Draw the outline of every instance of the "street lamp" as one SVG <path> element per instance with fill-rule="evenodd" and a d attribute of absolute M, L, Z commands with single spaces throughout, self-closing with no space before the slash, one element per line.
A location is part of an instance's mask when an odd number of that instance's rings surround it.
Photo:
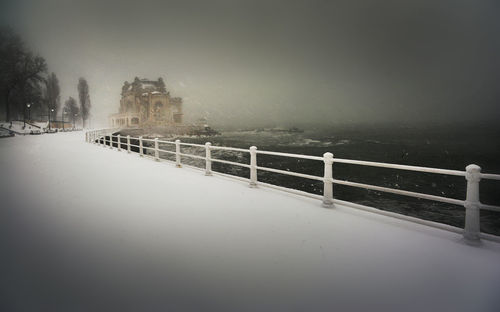
<path fill-rule="evenodd" d="M 51 130 L 51 122 L 50 118 L 51 116 L 51 112 L 54 112 L 54 109 L 50 109 L 49 114 L 49 133 Z"/>
<path fill-rule="evenodd" d="M 24 125 L 23 129 L 25 129 L 26 125 L 26 109 L 24 109 Z M 28 108 L 28 113 L 29 115 L 31 103 L 27 103 L 26 107 Z M 28 117 L 28 120 L 30 120 L 30 117 Z"/>
<path fill-rule="evenodd" d="M 73 122 L 73 130 L 75 130 L 75 123 L 76 117 L 79 115 L 75 113 L 74 115 Z"/>
<path fill-rule="evenodd" d="M 30 114 L 30 108 L 32 104 L 33 103 L 29 103 L 26 105 L 28 109 L 28 120 L 31 121 Z"/>
<path fill-rule="evenodd" d="M 26 109 L 24 109 L 23 120 L 24 121 L 23 130 L 25 129 L 26 125 Z"/>

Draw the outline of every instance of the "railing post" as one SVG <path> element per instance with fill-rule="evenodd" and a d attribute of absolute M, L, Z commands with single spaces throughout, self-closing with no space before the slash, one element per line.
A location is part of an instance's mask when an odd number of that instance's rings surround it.
<path fill-rule="evenodd" d="M 118 147 L 118 151 L 121 151 L 121 135 L 119 134 L 117 135 Z"/>
<path fill-rule="evenodd" d="M 479 183 L 481 179 L 481 174 L 480 176 L 481 169 L 479 166 L 473 164 L 466 166 L 466 173 L 465 177 L 467 181 L 467 187 L 465 205 L 464 203 L 465 211 L 465 220 L 464 237 L 468 242 L 475 243 L 479 242 L 480 238 L 480 210 L 479 203 L 480 205 L 479 194 Z"/>
<path fill-rule="evenodd" d="M 205 175 L 209 176 L 212 175 L 211 170 L 211 153 L 210 148 L 211 144 L 210 142 L 206 142 L 205 145 L 206 158 L 206 162 Z"/>
<path fill-rule="evenodd" d="M 326 207 L 331 207 L 333 204 L 333 181 L 332 183 L 333 175 L 332 170 L 333 158 L 333 154 L 328 152 L 323 155 L 324 161 L 324 179 L 323 202 L 323 206 Z"/>
<path fill-rule="evenodd" d="M 254 187 L 253 188 L 257 187 L 257 148 L 256 146 L 252 146 L 249 148 L 250 152 L 250 187 Z"/>
<path fill-rule="evenodd" d="M 158 138 L 155 138 L 154 141 L 154 148 L 155 156 L 155 160 L 158 161 L 160 160 L 159 155 L 159 149 L 158 142 Z"/>
<path fill-rule="evenodd" d="M 143 157 L 143 145 L 142 136 L 139 136 L 139 149 L 140 157 Z"/>
<path fill-rule="evenodd" d="M 176 139 L 178 140 L 175 140 L 176 150 L 176 165 L 178 168 L 182 167 L 181 164 L 180 147 L 180 140 Z"/>
<path fill-rule="evenodd" d="M 110 133 L 109 138 L 110 145 L 110 149 L 113 149 L 113 144 L 112 146 L 113 142 L 112 133 Z"/>
<path fill-rule="evenodd" d="M 129 153 L 131 152 L 130 145 L 130 135 L 127 135 L 127 152 Z"/>

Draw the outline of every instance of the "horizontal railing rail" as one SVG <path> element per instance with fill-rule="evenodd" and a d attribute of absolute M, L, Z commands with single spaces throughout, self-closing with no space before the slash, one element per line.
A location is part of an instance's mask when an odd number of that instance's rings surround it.
<path fill-rule="evenodd" d="M 324 178 L 322 177 L 311 175 L 289 171 L 272 168 L 257 166 L 258 171 L 259 170 L 271 172 L 281 174 L 299 177 L 313 180 L 324 181 Z"/>
<path fill-rule="evenodd" d="M 500 180 L 500 175 L 498 174 L 481 174 L 481 178 L 484 179 L 496 180 Z"/>
<path fill-rule="evenodd" d="M 211 145 L 210 149 L 215 150 L 220 150 L 233 151 L 238 152 L 249 153 L 250 151 L 245 149 L 237 148 L 230 147 L 216 146 Z"/>
<path fill-rule="evenodd" d="M 479 206 L 480 209 L 488 210 L 498 212 L 500 212 L 500 206 L 489 205 L 480 203 Z"/>
<path fill-rule="evenodd" d="M 378 186 L 367 184 L 336 179 L 332 179 L 332 183 L 337 184 L 344 185 L 348 186 L 361 188 L 389 193 L 424 199 L 452 204 L 457 205 L 464 206 L 465 201 L 461 200 L 428 194 L 409 191 Z"/>
<path fill-rule="evenodd" d="M 238 166 L 248 168 L 250 168 L 250 165 L 240 163 L 236 162 L 235 162 L 224 160 L 212 158 L 211 158 L 208 160 L 225 164 Z"/>
<path fill-rule="evenodd" d="M 171 141 L 168 141 L 160 140 L 157 142 L 162 143 L 175 145 L 175 142 Z"/>
<path fill-rule="evenodd" d="M 251 169 L 247 180 L 251 187 L 256 187 L 258 182 L 257 177 L 258 170 L 313 180 L 323 182 L 323 195 L 318 195 L 261 182 L 260 184 L 314 198 L 322 199 L 323 206 L 330 207 L 336 202 L 343 202 L 333 198 L 333 185 L 341 185 L 423 199 L 461 206 L 465 207 L 465 224 L 463 235 L 467 241 L 476 242 L 482 237 L 488 237 L 480 231 L 479 213 L 481 209 L 500 212 L 500 206 L 484 204 L 479 201 L 479 183 L 480 179 L 500 180 L 500 174 L 481 173 L 481 168 L 476 165 L 468 165 L 465 171 L 386 163 L 338 158 L 334 158 L 332 153 L 325 153 L 322 157 L 316 156 L 259 150 L 254 146 L 246 149 L 212 145 L 210 142 L 203 144 L 186 143 L 179 140 L 171 141 L 139 137 L 112 135 L 117 129 L 92 130 L 86 133 L 86 141 L 112 148 L 116 146 L 118 150 L 125 149 L 131 154 L 131 147 L 138 148 L 138 152 L 141 157 L 145 155 L 145 151 L 153 151 L 155 160 L 159 161 L 164 159 L 160 157 L 160 153 L 175 155 L 175 162 L 177 167 L 182 167 L 182 157 L 186 157 L 205 161 L 205 175 L 212 175 L 212 162 L 242 167 Z M 332 167 L 334 163 L 338 163 L 418 172 L 465 177 L 467 184 L 465 200 L 410 191 L 344 180 L 334 179 Z M 257 166 L 257 158 L 258 154 L 282 157 L 320 161 L 324 163 L 324 176 L 318 176 L 286 170 Z M 249 153 L 251 158 L 248 164 L 211 157 L 211 152 L 216 150 Z M 181 146 L 205 149 L 205 156 L 182 152 Z M 159 143 L 174 145 L 176 151 L 171 151 L 160 148 Z M 232 176 L 227 174 L 218 172 L 219 175 Z M 132 144 L 131 140 L 139 142 L 139 144 Z M 416 218 L 407 217 L 408 221 Z"/>
<path fill-rule="evenodd" d="M 298 154 L 284 153 L 280 152 L 262 151 L 257 151 L 257 154 L 270 155 L 275 156 L 279 156 L 292 158 L 296 158 L 312 160 L 323 161 L 324 159 L 323 157 L 306 155 Z"/>
<path fill-rule="evenodd" d="M 205 146 L 204 145 L 189 143 L 185 143 L 181 142 L 180 145 L 183 146 L 188 146 L 192 147 L 205 148 Z"/>
<path fill-rule="evenodd" d="M 403 165 L 387 163 L 383 163 L 367 161 L 353 160 L 348 159 L 334 158 L 333 161 L 337 163 L 341 163 L 348 164 L 368 166 L 403 170 L 408 171 L 412 171 L 428 173 L 433 173 L 449 175 L 460 176 L 465 176 L 465 171 L 453 170 L 433 168 L 427 167 L 415 166 Z"/>

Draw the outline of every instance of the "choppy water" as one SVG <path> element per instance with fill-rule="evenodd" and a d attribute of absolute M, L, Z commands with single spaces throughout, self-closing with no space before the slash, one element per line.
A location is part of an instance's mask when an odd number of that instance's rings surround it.
<path fill-rule="evenodd" d="M 469 164 L 474 163 L 482 167 L 482 172 L 493 173 L 500 173 L 500 128 L 494 126 L 454 127 L 433 127 L 343 127 L 306 130 L 302 133 L 284 133 L 268 131 L 223 131 L 221 136 L 205 138 L 179 138 L 184 142 L 204 144 L 207 140 L 216 145 L 244 148 L 254 145 L 263 150 L 321 156 L 326 152 L 332 152 L 335 157 L 382 162 L 462 170 Z M 336 163 L 333 168 L 334 178 L 460 199 L 465 199 L 466 183 L 463 177 L 448 176 L 425 173 L 408 172 L 400 170 L 341 164 Z M 464 207 L 338 185 L 334 185 L 334 197 L 341 199 L 403 214 L 462 227 L 464 223 Z M 322 176 L 324 163 L 317 161 L 258 155 L 258 165 L 268 167 Z M 321 182 L 262 171 L 258 172 L 258 180 L 265 182 L 322 195 L 322 186 Z M 484 180 L 481 183 L 481 199 L 483 203 L 500 205 L 500 182 Z M 481 225 L 483 231 L 500 235 L 500 213 L 481 211 Z M 249 163 L 249 153 L 213 151 L 212 157 L 226 160 Z M 219 163 L 213 163 L 213 170 L 245 177 L 249 175 L 248 169 Z M 192 147 L 182 147 L 184 153 L 193 153 L 203 156 L 205 150 Z M 204 168 L 204 161 L 183 158 L 183 162 Z M 173 150 L 173 146 L 166 146 L 161 148 Z M 162 155 L 163 158 L 174 159 L 168 155 Z"/>

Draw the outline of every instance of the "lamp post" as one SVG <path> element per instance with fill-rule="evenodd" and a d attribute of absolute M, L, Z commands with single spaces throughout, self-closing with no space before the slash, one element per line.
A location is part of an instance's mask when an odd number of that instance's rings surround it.
<path fill-rule="evenodd" d="M 79 114 L 74 114 L 73 123 L 73 130 L 75 130 L 75 122 L 76 118 L 78 115 Z"/>
<path fill-rule="evenodd" d="M 51 116 L 51 112 L 54 112 L 54 109 L 50 109 L 49 114 L 49 133 L 51 130 L 51 122 L 50 118 Z"/>
<path fill-rule="evenodd" d="M 24 130 L 26 126 L 26 108 L 24 109 L 23 120 L 24 121 L 23 130 Z"/>
<path fill-rule="evenodd" d="M 33 103 L 29 103 L 25 106 L 27 106 L 28 112 L 28 120 L 31 121 L 30 114 L 30 108 L 32 104 Z"/>

